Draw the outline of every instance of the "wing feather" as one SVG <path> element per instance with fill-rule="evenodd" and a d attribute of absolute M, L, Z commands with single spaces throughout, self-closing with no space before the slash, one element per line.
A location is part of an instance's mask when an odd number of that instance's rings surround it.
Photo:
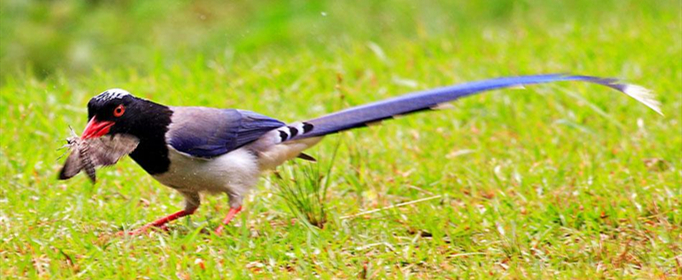
<path fill-rule="evenodd" d="M 232 109 L 219 109 L 200 107 L 174 107 L 172 123 L 167 134 L 167 141 L 174 149 L 194 157 L 211 158 L 230 152 L 254 141 L 273 129 L 285 126 L 281 121 L 249 111 Z"/>

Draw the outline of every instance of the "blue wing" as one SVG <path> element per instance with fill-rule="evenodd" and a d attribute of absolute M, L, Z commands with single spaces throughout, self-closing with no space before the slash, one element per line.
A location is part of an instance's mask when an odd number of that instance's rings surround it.
<path fill-rule="evenodd" d="M 199 107 L 173 107 L 172 123 L 167 134 L 167 141 L 175 150 L 197 157 L 210 158 L 218 156 L 239 148 L 256 140 L 267 132 L 285 125 L 283 122 L 269 117 L 248 111 L 231 109 L 219 109 Z"/>

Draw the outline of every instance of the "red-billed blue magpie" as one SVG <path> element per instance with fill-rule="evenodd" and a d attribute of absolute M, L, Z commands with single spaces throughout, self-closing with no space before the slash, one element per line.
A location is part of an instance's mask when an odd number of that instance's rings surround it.
<path fill-rule="evenodd" d="M 303 151 L 318 143 L 325 135 L 360 127 L 398 116 L 436 108 L 453 100 L 489 90 L 560 81 L 584 81 L 609 87 L 621 91 L 660 113 L 659 104 L 644 87 L 620 83 L 616 80 L 587 76 L 551 74 L 499 78 L 428 90 L 351 108 L 317 118 L 288 124 L 273 118 L 245 110 L 198 107 L 171 107 L 136 97 L 121 89 L 108 90 L 92 98 L 88 104 L 88 123 L 80 139 L 94 139 L 105 136 L 125 135 L 137 138 L 136 146 L 129 156 L 159 182 L 180 192 L 185 197 L 185 209 L 150 223 L 130 234 L 142 233 L 151 227 L 164 226 L 167 222 L 192 214 L 200 206 L 200 193 L 225 193 L 229 197 L 230 211 L 215 232 L 220 233 L 224 225 L 228 224 L 241 209 L 244 196 L 256 185 L 262 172 L 274 168 L 288 160 L 301 156 Z"/>

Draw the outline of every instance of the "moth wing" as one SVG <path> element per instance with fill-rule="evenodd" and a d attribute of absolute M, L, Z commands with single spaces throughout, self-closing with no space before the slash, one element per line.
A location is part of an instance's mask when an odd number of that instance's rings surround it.
<path fill-rule="evenodd" d="M 118 134 L 110 137 L 102 137 L 90 142 L 89 141 L 90 155 L 94 166 L 106 166 L 115 164 L 119 159 L 135 150 L 135 149 L 139 143 L 139 139 L 133 136 L 122 134 Z"/>
<path fill-rule="evenodd" d="M 83 164 L 80 157 L 80 153 L 77 149 L 73 149 L 67 158 L 64 165 L 60 171 L 58 179 L 63 180 L 69 179 L 78 174 L 83 168 Z"/>

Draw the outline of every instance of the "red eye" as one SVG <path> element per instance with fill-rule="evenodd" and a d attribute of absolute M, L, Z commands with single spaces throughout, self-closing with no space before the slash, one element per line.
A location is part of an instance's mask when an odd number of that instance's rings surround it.
<path fill-rule="evenodd" d="M 115 117 L 119 117 L 123 115 L 125 111 L 125 107 L 121 104 L 122 105 L 118 105 L 114 110 L 113 114 Z"/>

